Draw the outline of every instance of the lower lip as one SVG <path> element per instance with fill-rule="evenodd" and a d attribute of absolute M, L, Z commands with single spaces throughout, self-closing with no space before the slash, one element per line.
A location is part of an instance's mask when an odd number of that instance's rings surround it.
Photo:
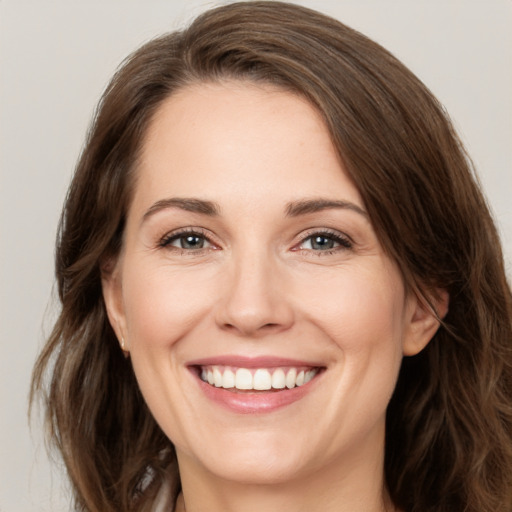
<path fill-rule="evenodd" d="M 304 385 L 290 389 L 286 389 L 278 391 L 271 391 L 267 392 L 263 391 L 251 392 L 250 391 L 240 392 L 219 387 L 215 387 L 203 381 L 197 375 L 196 378 L 200 388 L 207 397 L 214 402 L 233 412 L 240 414 L 246 414 L 267 413 L 275 411 L 300 400 L 312 390 L 319 375 L 318 373 L 314 378 Z"/>

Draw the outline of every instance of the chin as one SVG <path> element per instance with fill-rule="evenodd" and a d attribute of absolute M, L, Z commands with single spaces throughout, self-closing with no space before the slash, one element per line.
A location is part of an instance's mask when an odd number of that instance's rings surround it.
<path fill-rule="evenodd" d="M 308 472 L 308 468 L 313 465 L 308 463 L 308 454 L 301 450 L 304 446 L 303 441 L 290 444 L 290 439 L 282 431 L 271 433 L 250 433 L 237 439 L 235 434 L 223 440 L 221 435 L 216 437 L 216 441 L 196 453 L 183 453 L 177 448 L 180 465 L 185 459 L 192 460 L 207 473 L 223 480 L 244 484 L 250 484 L 259 485 L 284 483 L 295 479 Z"/>
<path fill-rule="evenodd" d="M 255 485 L 280 484 L 292 481 L 300 477 L 304 470 L 297 461 L 287 460 L 284 458 L 276 458 L 275 456 L 266 458 L 259 457 L 249 459 L 245 457 L 233 457 L 228 460 L 226 456 L 221 464 L 210 464 L 205 467 L 209 472 L 224 480 L 230 481 L 234 483 Z"/>

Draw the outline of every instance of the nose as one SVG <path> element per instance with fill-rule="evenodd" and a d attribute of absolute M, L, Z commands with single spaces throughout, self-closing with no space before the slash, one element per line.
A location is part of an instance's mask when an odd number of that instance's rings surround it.
<path fill-rule="evenodd" d="M 235 261 L 231 262 L 230 268 L 223 276 L 222 293 L 217 304 L 216 313 L 216 322 L 221 329 L 232 332 L 239 336 L 260 338 L 266 334 L 282 332 L 290 328 L 294 321 L 294 311 L 290 300 L 289 291 L 283 271 L 279 268 L 279 264 L 263 251 L 258 254 L 253 253 L 242 255 Z"/>

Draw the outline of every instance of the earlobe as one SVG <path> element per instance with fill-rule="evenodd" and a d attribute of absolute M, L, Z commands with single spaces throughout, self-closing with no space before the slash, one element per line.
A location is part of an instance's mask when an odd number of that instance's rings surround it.
<path fill-rule="evenodd" d="M 126 342 L 126 326 L 122 296 L 122 292 L 121 281 L 118 269 L 115 266 L 111 268 L 102 268 L 101 280 L 102 284 L 102 291 L 107 314 L 110 324 L 114 331 L 122 349 L 125 355 L 130 352 Z"/>
<path fill-rule="evenodd" d="M 435 294 L 429 294 L 428 300 L 422 297 L 415 296 L 410 298 L 410 307 L 408 325 L 405 333 L 403 345 L 403 352 L 404 356 L 412 356 L 417 354 L 423 350 L 434 336 L 448 311 L 449 303 L 449 293 L 445 290 L 436 290 Z"/>

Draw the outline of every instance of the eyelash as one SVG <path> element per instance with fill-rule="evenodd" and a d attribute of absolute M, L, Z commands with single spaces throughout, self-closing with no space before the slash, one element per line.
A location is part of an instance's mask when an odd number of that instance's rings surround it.
<path fill-rule="evenodd" d="M 178 251 L 182 254 L 193 255 L 197 255 L 212 249 L 217 250 L 218 246 L 212 242 L 210 237 L 206 231 L 200 228 L 185 228 L 178 231 L 167 234 L 159 241 L 158 247 Z M 340 251 L 353 249 L 353 243 L 350 238 L 334 230 L 323 229 L 321 230 L 312 230 L 301 238 L 300 242 L 295 245 L 292 249 L 294 251 L 306 251 L 309 253 L 317 253 L 318 256 L 325 256 Z M 186 236 L 194 236 L 204 240 L 210 246 L 197 249 L 179 247 L 175 247 L 170 244 Z M 305 249 L 300 247 L 310 240 L 316 237 L 331 240 L 338 245 L 332 248 L 323 250 Z"/>
<path fill-rule="evenodd" d="M 306 251 L 309 253 L 316 253 L 316 256 L 327 256 L 343 250 L 349 250 L 353 248 L 353 243 L 348 236 L 344 235 L 337 231 L 325 229 L 320 230 L 312 230 L 303 237 L 299 243 L 294 246 L 293 251 Z M 323 238 L 331 240 L 339 245 L 329 249 L 322 250 L 306 249 L 299 247 L 303 245 L 309 240 L 313 240 L 315 238 Z"/>
<path fill-rule="evenodd" d="M 178 251 L 182 254 L 198 254 L 202 252 L 217 247 L 210 239 L 206 231 L 200 228 L 185 228 L 178 231 L 167 234 L 160 240 L 158 244 L 159 248 L 164 248 Z M 175 247 L 171 245 L 174 241 L 180 240 L 180 238 L 184 238 L 187 236 L 194 236 L 202 239 L 207 242 L 210 246 L 197 249 L 188 249 L 181 247 Z"/>

